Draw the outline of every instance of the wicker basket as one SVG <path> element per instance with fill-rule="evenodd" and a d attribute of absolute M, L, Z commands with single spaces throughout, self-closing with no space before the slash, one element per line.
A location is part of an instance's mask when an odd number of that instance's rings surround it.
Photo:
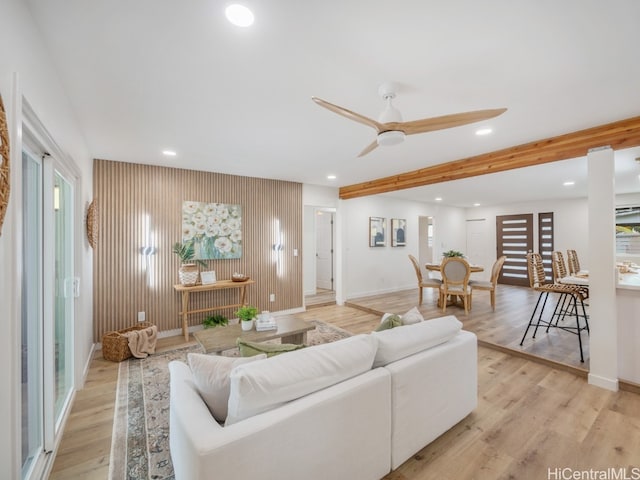
<path fill-rule="evenodd" d="M 108 332 L 103 335 L 102 342 L 102 352 L 105 359 L 116 362 L 120 362 L 133 356 L 128 345 L 128 337 L 124 334 L 128 332 L 140 330 L 150 327 L 152 323 L 143 322 L 135 326 L 117 331 Z"/>

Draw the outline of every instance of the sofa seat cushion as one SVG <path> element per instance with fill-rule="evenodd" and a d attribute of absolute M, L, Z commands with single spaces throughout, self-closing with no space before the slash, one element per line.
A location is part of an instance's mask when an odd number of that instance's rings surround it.
<path fill-rule="evenodd" d="M 266 355 L 263 354 L 245 358 L 239 358 L 191 353 L 187 356 L 194 383 L 200 395 L 206 404 L 214 418 L 219 422 L 225 422 L 227 415 L 228 401 L 230 393 L 230 373 L 236 366 L 258 360 L 266 359 Z"/>
<path fill-rule="evenodd" d="M 455 336 L 462 328 L 462 323 L 454 316 L 446 316 L 405 326 L 372 333 L 378 340 L 378 346 L 373 367 L 383 366 L 421 351 L 426 350 L 449 340 Z"/>
<path fill-rule="evenodd" d="M 225 425 L 231 425 L 244 419 L 275 408 L 288 402 L 346 380 L 371 369 L 377 349 L 377 339 L 370 335 L 357 335 L 338 341 L 306 348 L 270 358 L 265 361 L 242 365 L 233 370 L 230 377 L 231 384 L 227 419 Z"/>

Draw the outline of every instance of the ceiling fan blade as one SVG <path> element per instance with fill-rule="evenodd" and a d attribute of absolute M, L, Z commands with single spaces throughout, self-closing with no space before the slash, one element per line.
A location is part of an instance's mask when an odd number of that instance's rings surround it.
<path fill-rule="evenodd" d="M 377 139 L 376 139 L 363 150 L 358 156 L 359 157 L 361 157 L 369 153 L 373 150 L 378 147 Z"/>
<path fill-rule="evenodd" d="M 393 122 L 384 124 L 383 128 L 387 130 L 402 130 L 407 135 L 422 133 L 455 127 L 473 123 L 495 117 L 505 112 L 506 108 L 492 109 L 474 111 L 447 115 L 424 119 L 405 122 Z"/>
<path fill-rule="evenodd" d="M 333 112 L 352 120 L 371 127 L 375 129 L 379 133 L 381 128 L 383 128 L 382 124 L 374 120 L 354 112 L 321 99 L 317 97 L 312 97 L 312 100 L 321 106 Z"/>

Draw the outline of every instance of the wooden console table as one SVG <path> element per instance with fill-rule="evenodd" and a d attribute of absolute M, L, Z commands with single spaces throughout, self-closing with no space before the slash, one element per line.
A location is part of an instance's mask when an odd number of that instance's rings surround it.
<path fill-rule="evenodd" d="M 180 284 L 174 285 L 174 289 L 182 295 L 182 311 L 178 313 L 182 316 L 182 329 L 185 341 L 189 341 L 188 322 L 188 315 L 192 314 L 231 308 L 237 308 L 246 305 L 246 287 L 256 282 L 251 279 L 241 282 L 237 282 L 230 280 L 220 280 L 213 284 L 190 286 L 185 286 Z M 198 309 L 193 310 L 189 310 L 189 303 L 190 293 L 202 292 L 218 290 L 224 289 L 239 289 L 240 297 L 240 303 L 223 305 Z"/>

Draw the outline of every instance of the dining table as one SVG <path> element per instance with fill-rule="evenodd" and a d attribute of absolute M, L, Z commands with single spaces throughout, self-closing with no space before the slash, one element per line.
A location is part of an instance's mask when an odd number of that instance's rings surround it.
<path fill-rule="evenodd" d="M 426 262 L 425 267 L 428 271 L 434 271 L 441 272 L 441 264 L 427 263 Z M 473 273 L 483 272 L 484 271 L 484 267 L 480 265 L 470 264 L 470 272 Z"/>

